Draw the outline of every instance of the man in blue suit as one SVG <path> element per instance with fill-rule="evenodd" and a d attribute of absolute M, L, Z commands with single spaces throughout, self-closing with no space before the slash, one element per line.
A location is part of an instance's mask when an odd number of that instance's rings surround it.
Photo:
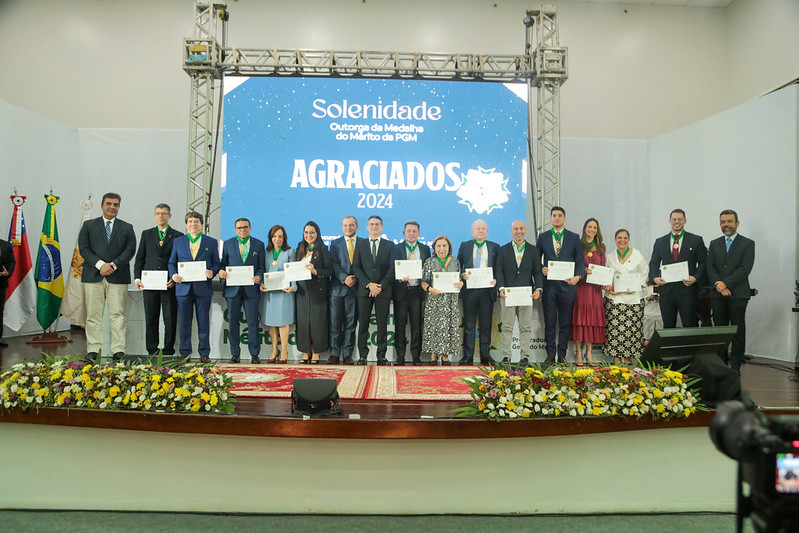
<path fill-rule="evenodd" d="M 327 364 L 353 364 L 352 354 L 354 349 L 355 338 L 357 296 L 357 280 L 352 267 L 355 249 L 358 241 L 356 234 L 358 227 L 357 219 L 353 216 L 345 216 L 342 222 L 342 228 L 343 236 L 331 242 L 330 251 L 333 258 L 333 268 L 334 274 L 331 279 L 330 315 L 331 319 L 330 346 L 330 356 Z"/>
<path fill-rule="evenodd" d="M 176 284 L 176 294 L 180 319 L 180 339 L 179 352 L 184 360 L 188 360 L 192 352 L 191 336 L 192 332 L 192 315 L 195 310 L 197 319 L 200 363 L 210 363 L 210 309 L 213 292 L 211 280 L 220 268 L 217 240 L 202 234 L 203 218 L 201 214 L 193 211 L 188 213 L 185 218 L 187 234 L 175 239 L 168 266 L 168 272 L 171 278 Z M 205 280 L 188 282 L 179 273 L 179 264 L 194 261 L 205 261 Z"/>
<path fill-rule="evenodd" d="M 696 308 L 700 286 L 705 276 L 707 251 L 702 237 L 685 231 L 684 226 L 687 220 L 685 213 L 682 209 L 674 209 L 670 214 L 669 223 L 673 231 L 655 241 L 649 265 L 650 277 L 660 289 L 660 307 L 664 328 L 675 328 L 678 312 L 683 327 L 698 327 Z M 661 266 L 687 261 L 688 271 L 688 278 L 678 282 L 667 283 L 661 276 Z"/>
<path fill-rule="evenodd" d="M 755 241 L 736 233 L 740 222 L 735 211 L 729 209 L 721 212 L 719 221 L 723 236 L 710 242 L 707 260 L 707 274 L 713 289 L 711 293 L 711 306 L 714 326 L 721 326 L 731 324 L 737 326 L 737 332 L 732 341 L 728 359 L 730 367 L 740 375 L 740 369 L 745 353 L 745 313 L 752 292 L 749 282 L 749 278 L 755 259 Z"/>
<path fill-rule="evenodd" d="M 253 276 L 250 285 L 240 286 L 226 285 L 223 293 L 227 301 L 230 338 L 231 363 L 239 363 L 241 350 L 239 333 L 242 304 L 244 307 L 248 330 L 248 346 L 252 364 L 260 364 L 260 322 L 259 313 L 261 295 L 260 284 L 265 268 L 265 246 L 263 241 L 250 236 L 251 224 L 247 218 L 240 218 L 235 221 L 235 229 L 237 236 L 224 241 L 219 278 L 225 280 L 229 277 L 226 268 L 240 266 L 253 266 Z"/>
<path fill-rule="evenodd" d="M 496 279 L 492 280 L 494 287 L 469 289 L 467 269 L 492 267 L 495 277 L 497 272 L 497 257 L 499 250 L 499 244 L 487 240 L 488 225 L 482 220 L 476 220 L 472 225 L 472 240 L 465 241 L 460 244 L 457 256 L 460 265 L 462 276 L 466 282 L 460 293 L 460 297 L 463 303 L 464 324 L 463 343 L 463 355 L 459 362 L 461 366 L 473 364 L 476 338 L 477 323 L 479 323 L 480 337 L 480 361 L 482 365 L 489 365 L 494 363 L 490 355 L 493 313 L 494 304 L 497 298 Z"/>
<path fill-rule="evenodd" d="M 569 339 L 571 322 L 576 293 L 576 285 L 585 272 L 585 262 L 580 235 L 565 229 L 566 212 L 562 207 L 556 206 L 551 209 L 551 230 L 539 234 L 536 245 L 543 260 L 542 274 L 547 278 L 544 282 L 543 305 L 545 326 L 546 358 L 543 364 L 550 365 L 557 361 L 565 362 Z M 549 264 L 554 261 L 575 263 L 573 275 L 561 280 L 549 279 Z"/>

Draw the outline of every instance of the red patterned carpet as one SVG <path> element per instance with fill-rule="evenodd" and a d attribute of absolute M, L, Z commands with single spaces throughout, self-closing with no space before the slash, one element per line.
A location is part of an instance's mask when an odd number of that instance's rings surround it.
<path fill-rule="evenodd" d="M 393 400 L 462 400 L 467 401 L 471 399 L 468 386 L 461 378 L 479 373 L 476 367 L 456 367 L 371 367 L 372 373 L 364 399 Z"/>
<path fill-rule="evenodd" d="M 391 367 L 323 365 L 273 365 L 217 364 L 218 368 L 231 376 L 233 380 L 231 391 L 240 397 L 263 398 L 290 397 L 294 378 L 331 378 L 337 380 L 339 396 L 343 399 L 408 400 L 470 400 L 469 387 L 460 379 L 478 372 L 475 367 Z"/>
<path fill-rule="evenodd" d="M 274 398 L 291 396 L 294 378 L 328 378 L 337 380 L 339 396 L 343 399 L 359 399 L 363 398 L 369 375 L 369 367 L 359 366 L 297 365 L 258 365 L 236 364 L 219 364 L 215 366 L 233 378 L 233 384 L 230 390 L 240 397 Z"/>

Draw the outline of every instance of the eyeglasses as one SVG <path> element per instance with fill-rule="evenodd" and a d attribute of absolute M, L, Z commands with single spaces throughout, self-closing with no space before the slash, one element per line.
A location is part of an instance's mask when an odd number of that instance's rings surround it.
<path fill-rule="evenodd" d="M 249 229 L 251 227 L 249 226 L 241 226 L 239 227 L 235 227 L 236 231 L 241 230 Z"/>

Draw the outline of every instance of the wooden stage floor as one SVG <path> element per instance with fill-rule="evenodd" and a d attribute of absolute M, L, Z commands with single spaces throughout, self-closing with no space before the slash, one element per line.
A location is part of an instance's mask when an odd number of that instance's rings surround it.
<path fill-rule="evenodd" d="M 741 375 L 743 389 L 749 393 L 753 401 L 763 407 L 783 409 L 788 408 L 799 408 L 799 381 L 791 363 L 763 358 L 756 358 L 743 365 Z M 462 405 L 460 401 L 402 401 L 346 400 L 342 402 L 344 416 L 357 415 L 362 419 L 387 420 L 410 420 L 430 417 L 436 419 L 452 418 L 451 410 Z M 74 341 L 69 344 L 47 345 L 26 345 L 31 336 L 7 338 L 8 347 L 0 349 L 0 368 L 5 371 L 17 362 L 38 360 L 43 352 L 53 355 L 72 355 L 85 353 L 85 336 L 82 329 L 74 329 L 63 334 Z M 293 417 L 290 400 L 286 398 L 265 399 L 244 398 L 237 400 L 236 415 L 264 417 Z"/>

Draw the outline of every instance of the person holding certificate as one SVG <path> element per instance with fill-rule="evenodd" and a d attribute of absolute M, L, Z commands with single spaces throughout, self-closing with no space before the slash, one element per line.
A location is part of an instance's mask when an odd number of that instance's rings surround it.
<path fill-rule="evenodd" d="M 479 323 L 480 335 L 480 362 L 484 365 L 489 365 L 493 363 L 490 353 L 493 311 L 494 303 L 497 299 L 496 278 L 490 279 L 490 286 L 482 288 L 469 288 L 469 275 L 466 271 L 470 269 L 478 269 L 495 268 L 500 245 L 494 242 L 486 240 L 488 231 L 486 223 L 482 220 L 476 220 L 472 225 L 472 240 L 462 242 L 458 251 L 457 258 L 460 265 L 462 277 L 466 281 L 466 285 L 461 291 L 461 298 L 463 302 L 464 324 L 463 347 L 463 355 L 458 364 L 472 366 L 474 359 L 477 323 Z"/>
<path fill-rule="evenodd" d="M 134 276 L 136 289 L 143 291 L 143 301 L 145 317 L 145 345 L 149 356 L 159 352 L 160 326 L 160 315 L 163 314 L 164 331 L 164 342 L 161 351 L 162 355 L 174 355 L 177 329 L 177 301 L 175 293 L 175 282 L 167 277 L 166 290 L 146 290 L 142 282 L 142 271 L 163 271 L 166 275 L 174 240 L 184 234 L 170 227 L 171 207 L 163 202 L 155 206 L 154 215 L 156 227 L 142 231 L 138 250 L 134 264 Z"/>
<path fill-rule="evenodd" d="M 333 270 L 333 260 L 321 237 L 319 226 L 313 221 L 308 221 L 304 227 L 302 240 L 297 247 L 297 260 L 305 262 L 305 267 L 311 272 L 311 280 L 297 281 L 296 309 L 297 313 L 296 334 L 297 349 L 305 354 L 299 363 L 319 364 L 319 353 L 329 350 L 329 283 Z"/>
<path fill-rule="evenodd" d="M 452 244 L 448 237 L 441 235 L 434 239 L 432 245 L 434 256 L 426 259 L 423 265 L 421 288 L 428 294 L 425 300 L 422 333 L 422 350 L 431 354 L 431 365 L 438 364 L 440 354 L 441 365 L 451 365 L 449 357 L 454 357 L 461 351 L 460 328 L 461 318 L 458 308 L 458 291 L 464 286 L 462 281 L 453 282 L 451 287 L 445 287 L 442 282 L 436 284 L 436 275 L 442 273 L 452 273 L 460 275 L 460 262 L 452 256 Z"/>
<path fill-rule="evenodd" d="M 387 327 L 394 279 L 393 256 L 393 243 L 382 237 L 383 227 L 382 217 L 371 215 L 367 223 L 368 239 L 362 239 L 356 244 L 353 263 L 353 268 L 358 284 L 358 331 L 357 342 L 359 354 L 358 364 L 366 365 L 369 350 L 368 343 L 371 314 L 374 307 L 377 324 L 377 365 L 388 365 L 387 354 Z"/>
<path fill-rule="evenodd" d="M 421 279 L 406 276 L 394 281 L 393 294 L 395 325 L 394 347 L 396 356 L 395 365 L 404 366 L 407 342 L 406 335 L 406 324 L 410 324 L 411 336 L 411 344 L 410 348 L 413 366 L 421 366 L 422 335 L 422 315 L 424 298 L 425 294 L 421 287 Z M 409 221 L 405 223 L 403 234 L 405 239 L 394 247 L 394 261 L 415 261 L 420 265 L 431 256 L 430 248 L 425 244 L 418 241 L 420 233 L 420 227 L 417 221 Z"/>
<path fill-rule="evenodd" d="M 229 322 L 231 363 L 240 363 L 240 327 L 241 309 L 243 304 L 248 328 L 248 347 L 252 364 L 260 364 L 260 338 L 258 334 L 260 329 L 259 308 L 261 299 L 260 285 L 264 272 L 265 250 L 263 241 L 250 236 L 251 224 L 247 218 L 238 218 L 234 225 L 237 236 L 224 241 L 219 279 L 227 280 L 223 293 L 227 301 Z M 239 280 L 233 281 L 234 272 L 228 272 L 228 268 L 245 271 L 249 279 L 241 280 L 245 283 L 241 286 Z"/>
<path fill-rule="evenodd" d="M 670 215 L 671 232 L 655 241 L 649 264 L 649 276 L 660 289 L 660 306 L 664 328 L 676 328 L 678 312 L 683 327 L 698 327 L 696 307 L 700 285 L 705 276 L 707 251 L 702 237 L 685 231 L 684 226 L 687 220 L 683 209 L 674 209 Z M 687 277 L 674 278 L 664 272 L 667 265 L 671 269 L 687 272 Z"/>
<path fill-rule="evenodd" d="M 532 300 L 539 299 L 543 289 L 540 254 L 538 249 L 525 240 L 526 232 L 525 223 L 519 220 L 513 222 L 511 228 L 512 241 L 501 247 L 497 257 L 496 277 L 501 305 L 502 339 L 503 363 L 511 363 L 511 348 L 514 322 L 518 320 L 520 336 L 520 363 L 527 364 L 531 355 L 532 335 Z M 529 287 L 533 290 L 527 300 L 530 305 L 516 306 L 508 306 L 506 290 L 514 287 Z"/>
<path fill-rule="evenodd" d="M 644 344 L 643 328 L 645 291 L 647 284 L 648 267 L 645 259 L 639 251 L 629 246 L 630 235 L 627 229 L 618 229 L 615 234 L 616 251 L 607 257 L 607 266 L 614 270 L 614 285 L 605 286 L 606 341 L 603 348 L 603 354 L 612 357 L 615 364 L 620 364 L 623 360 L 625 364 L 631 363 L 633 359 L 638 359 L 642 353 Z"/>
<path fill-rule="evenodd" d="M 585 274 L 585 261 L 580 237 L 575 233 L 565 229 L 566 211 L 560 206 L 551 207 L 550 220 L 552 230 L 541 233 L 538 237 L 536 245 L 541 255 L 544 265 L 541 272 L 545 275 L 543 298 L 543 306 L 545 325 L 546 358 L 543 364 L 550 365 L 557 361 L 564 362 L 568 346 L 574 303 L 576 296 L 576 285 Z"/>
<path fill-rule="evenodd" d="M 602 295 L 602 286 L 587 282 L 586 279 L 580 279 L 577 284 L 574 308 L 572 313 L 570 338 L 576 342 L 576 354 L 575 361 L 577 365 L 583 365 L 583 347 L 585 351 L 585 360 L 593 365 L 594 361 L 592 354 L 593 344 L 601 344 L 605 342 L 605 314 Z M 585 221 L 580 239 L 582 246 L 586 277 L 591 273 L 589 265 L 606 266 L 606 250 L 598 221 L 594 218 L 590 218 Z"/>
<path fill-rule="evenodd" d="M 295 293 L 297 286 L 297 282 L 291 282 L 279 290 L 269 290 L 262 284 L 261 291 L 266 293 L 262 299 L 261 306 L 261 314 L 263 323 L 268 327 L 272 346 L 272 354 L 266 363 L 275 363 L 286 364 L 288 359 L 288 347 L 289 325 L 294 323 L 295 311 Z M 284 263 L 295 261 L 295 252 L 288 244 L 285 228 L 280 225 L 276 225 L 269 229 L 266 252 L 265 273 L 282 275 Z"/>
<path fill-rule="evenodd" d="M 210 363 L 210 309 L 213 292 L 212 279 L 221 266 L 218 252 L 219 248 L 217 240 L 202 233 L 203 217 L 200 213 L 191 211 L 185 215 L 187 234 L 175 239 L 168 266 L 169 277 L 176 283 L 176 294 L 180 319 L 180 336 L 179 353 L 184 360 L 188 360 L 192 352 L 192 316 L 196 310 L 198 333 L 198 351 L 201 363 Z M 194 274 L 202 274 L 202 279 Z M 194 272 L 203 268 L 202 272 Z"/>

